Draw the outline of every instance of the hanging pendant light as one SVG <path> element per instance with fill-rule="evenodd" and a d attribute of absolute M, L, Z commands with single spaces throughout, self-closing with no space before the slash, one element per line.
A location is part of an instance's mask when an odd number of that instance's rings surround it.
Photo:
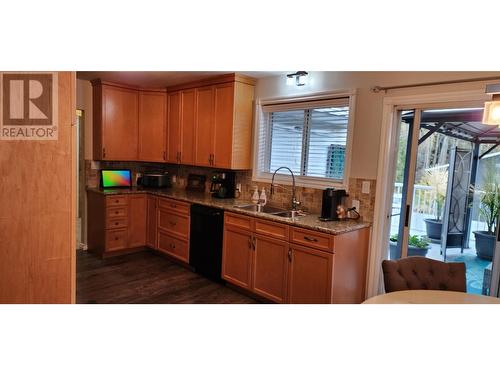
<path fill-rule="evenodd" d="M 500 84 L 491 84 L 486 86 L 486 94 L 492 94 L 492 101 L 486 101 L 484 107 L 482 123 L 488 125 L 495 125 L 500 127 Z"/>

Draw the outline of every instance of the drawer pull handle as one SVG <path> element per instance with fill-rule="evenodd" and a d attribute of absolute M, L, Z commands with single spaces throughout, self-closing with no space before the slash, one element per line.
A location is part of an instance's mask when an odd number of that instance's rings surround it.
<path fill-rule="evenodd" d="M 252 239 L 250 236 L 248 239 L 248 248 L 251 249 L 252 249 Z"/>
<path fill-rule="evenodd" d="M 318 239 L 305 236 L 304 235 L 304 239 L 311 242 L 318 242 Z"/>
<path fill-rule="evenodd" d="M 115 211 L 115 214 L 119 214 L 119 211 Z"/>
<path fill-rule="evenodd" d="M 119 200 L 115 200 L 115 203 L 119 203 Z"/>
<path fill-rule="evenodd" d="M 292 260 L 292 251 L 290 248 L 288 251 L 288 259 L 290 263 Z"/>
<path fill-rule="evenodd" d="M 173 226 L 174 226 L 178 223 L 175 222 L 172 222 L 171 220 L 170 224 Z"/>
<path fill-rule="evenodd" d="M 120 224 L 117 222 L 115 222 L 115 225 L 118 226 Z"/>
<path fill-rule="evenodd" d="M 171 249 L 175 249 L 175 245 L 171 243 L 170 242 L 170 247 Z"/>

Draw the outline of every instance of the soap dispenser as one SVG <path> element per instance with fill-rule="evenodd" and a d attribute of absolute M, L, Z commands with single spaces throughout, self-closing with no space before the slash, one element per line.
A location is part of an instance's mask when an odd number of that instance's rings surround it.
<path fill-rule="evenodd" d="M 264 189 L 263 187 L 260 195 L 259 202 L 262 206 L 266 205 L 267 201 L 267 195 L 266 197 L 265 187 Z"/>
<path fill-rule="evenodd" d="M 256 186 L 255 185 L 254 190 L 251 200 L 252 200 L 252 203 L 257 204 L 259 203 L 259 198 L 258 187 Z"/>

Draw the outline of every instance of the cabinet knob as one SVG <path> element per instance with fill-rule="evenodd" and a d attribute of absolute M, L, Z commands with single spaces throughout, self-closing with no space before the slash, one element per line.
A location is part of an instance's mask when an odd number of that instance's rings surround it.
<path fill-rule="evenodd" d="M 172 221 L 169 223 L 173 226 L 174 226 L 178 223 Z"/>
<path fill-rule="evenodd" d="M 117 237 L 115 237 L 115 241 L 116 241 L 120 238 Z"/>
<path fill-rule="evenodd" d="M 115 211 L 115 214 L 119 214 L 119 211 Z"/>

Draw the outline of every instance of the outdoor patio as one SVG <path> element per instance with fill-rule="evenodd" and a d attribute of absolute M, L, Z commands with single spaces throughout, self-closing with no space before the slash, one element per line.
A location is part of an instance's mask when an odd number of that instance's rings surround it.
<path fill-rule="evenodd" d="M 465 248 L 461 254 L 461 248 L 448 248 L 446 252 L 446 262 L 465 262 L 466 267 L 467 293 L 482 294 L 483 287 L 484 273 L 485 268 L 489 266 L 492 262 L 477 257 L 475 247 L 474 235 L 471 233 L 469 244 L 469 248 Z M 410 230 L 410 235 L 426 236 L 424 219 L 433 217 L 432 215 L 413 212 Z M 444 256 L 440 254 L 441 248 L 440 244 L 431 242 L 427 257 L 435 260 L 444 261 Z M 471 224 L 471 231 L 479 230 L 483 230 L 485 223 L 473 220 Z M 394 221 L 391 227 L 391 233 L 397 233 L 398 229 L 398 222 Z"/>

